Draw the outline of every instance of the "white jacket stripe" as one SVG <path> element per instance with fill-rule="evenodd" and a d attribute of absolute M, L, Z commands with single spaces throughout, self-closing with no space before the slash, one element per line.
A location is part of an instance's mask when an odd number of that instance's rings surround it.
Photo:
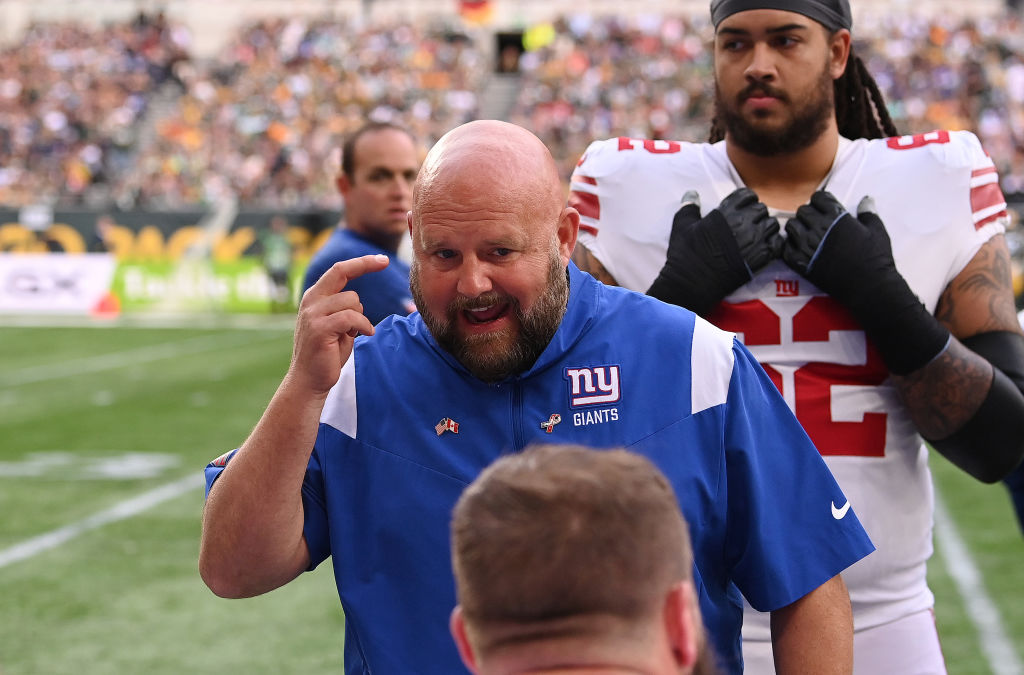
<path fill-rule="evenodd" d="M 354 349 L 349 358 L 343 366 L 338 381 L 330 391 L 320 418 L 320 422 L 331 426 L 350 437 L 356 438 L 357 429 L 355 366 L 356 353 Z"/>
<path fill-rule="evenodd" d="M 695 414 L 726 402 L 734 363 L 733 344 L 734 334 L 720 329 L 698 316 L 694 326 L 691 353 L 692 388 L 691 395 L 691 413 Z"/>

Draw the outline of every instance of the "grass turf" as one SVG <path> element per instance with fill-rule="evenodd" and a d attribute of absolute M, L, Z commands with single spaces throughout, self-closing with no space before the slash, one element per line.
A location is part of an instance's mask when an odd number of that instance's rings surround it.
<path fill-rule="evenodd" d="M 262 328 L 0 327 L 0 552 L 42 533 L 73 524 L 125 500 L 200 471 L 209 460 L 238 445 L 252 428 L 288 365 L 291 331 L 277 323 Z M 0 675 L 90 673 L 340 672 L 342 656 L 343 620 L 328 563 L 282 589 L 254 599 L 230 601 L 216 598 L 204 587 L 195 570 L 203 490 L 198 487 L 133 517 L 99 527 L 28 559 L 0 567 Z M 937 456 L 932 459 L 937 485 L 1019 655 L 1024 638 L 1024 545 L 1003 487 L 979 485 Z M 939 552 L 930 564 L 929 578 L 937 597 L 936 615 L 949 670 L 953 675 L 990 673 L 980 639 Z"/>

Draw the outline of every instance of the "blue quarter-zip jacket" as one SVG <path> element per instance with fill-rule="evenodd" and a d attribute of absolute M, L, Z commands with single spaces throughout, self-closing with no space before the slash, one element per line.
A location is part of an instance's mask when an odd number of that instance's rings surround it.
<path fill-rule="evenodd" d="M 692 531 L 695 578 L 705 625 L 726 673 L 741 673 L 740 634 L 743 593 L 754 607 L 767 612 L 795 601 L 874 549 L 852 510 L 837 520 L 831 508 L 847 502 L 821 458 L 763 370 L 731 333 L 723 332 L 688 311 L 627 290 L 605 286 L 570 264 L 570 297 L 565 318 L 550 344 L 528 371 L 501 383 L 487 384 L 475 378 L 435 342 L 418 314 L 387 319 L 372 337 L 360 338 L 326 404 L 303 488 L 305 532 L 313 567 L 331 555 L 346 620 L 345 665 L 346 673 L 465 673 L 447 628 L 455 601 L 449 549 L 450 512 L 464 487 L 500 454 L 519 451 L 532 442 L 585 444 L 596 448 L 623 447 L 648 457 L 670 478 Z M 206 473 L 209 485 L 223 467 L 211 466 Z"/>

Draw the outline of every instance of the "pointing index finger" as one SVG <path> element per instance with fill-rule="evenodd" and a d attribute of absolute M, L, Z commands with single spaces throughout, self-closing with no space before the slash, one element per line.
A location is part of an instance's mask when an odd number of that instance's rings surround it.
<path fill-rule="evenodd" d="M 382 270 L 389 264 L 388 256 L 381 254 L 372 254 L 345 260 L 334 263 L 309 290 L 319 295 L 334 294 L 344 289 L 350 280 L 366 274 Z"/>

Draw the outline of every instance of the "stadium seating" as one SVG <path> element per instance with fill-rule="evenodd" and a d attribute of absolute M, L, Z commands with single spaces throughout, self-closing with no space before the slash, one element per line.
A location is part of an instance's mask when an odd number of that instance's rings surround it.
<path fill-rule="evenodd" d="M 57 207 L 169 210 L 212 204 L 230 193 L 247 209 L 338 209 L 340 201 L 333 184 L 341 136 L 368 118 L 408 124 L 427 146 L 447 130 L 480 114 L 491 73 L 494 30 L 468 26 L 449 10 L 430 19 L 367 22 L 356 17 L 268 17 L 241 23 L 214 53 L 200 56 L 191 46 L 190 30 L 157 13 L 91 27 L 79 21 L 31 24 L 18 46 L 5 48 L 0 59 L 0 204 L 12 208 L 43 201 Z M 712 107 L 707 17 L 690 7 L 686 15 L 639 13 L 624 17 L 578 13 L 522 26 L 528 44 L 518 63 L 519 81 L 508 118 L 534 130 L 552 149 L 566 177 L 590 139 L 620 135 L 704 140 Z M 856 48 L 876 75 L 898 127 L 909 134 L 939 127 L 975 130 L 995 160 L 1008 197 L 1024 199 L 1024 65 L 1021 18 L 1008 11 L 1002 15 L 974 17 L 888 13 L 859 15 Z"/>

